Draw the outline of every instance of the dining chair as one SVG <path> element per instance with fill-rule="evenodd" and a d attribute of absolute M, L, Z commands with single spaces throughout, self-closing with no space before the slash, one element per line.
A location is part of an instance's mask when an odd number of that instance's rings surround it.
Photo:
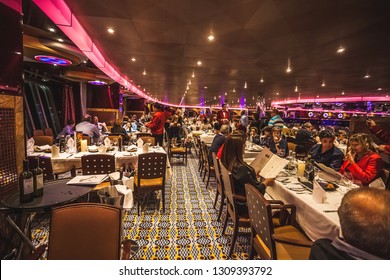
<path fill-rule="evenodd" d="M 138 216 L 140 213 L 141 204 L 146 194 L 155 191 L 161 190 L 162 206 L 164 213 L 165 211 L 165 181 L 167 161 L 167 153 L 142 153 L 138 157 L 137 171 L 134 180 L 134 186 L 135 200 L 137 204 L 137 208 Z"/>
<path fill-rule="evenodd" d="M 123 144 L 123 139 L 122 135 L 116 134 L 109 134 L 111 135 L 107 135 L 106 138 L 110 139 L 111 143 L 111 144 L 116 143 L 119 148 L 121 148 Z"/>
<path fill-rule="evenodd" d="M 122 233 L 123 229 L 122 222 L 122 210 L 111 205 L 92 203 L 79 203 L 75 204 L 70 204 L 53 209 L 51 214 L 49 234 L 47 259 L 52 260 L 109 260 L 130 259 L 130 240 L 122 240 Z"/>
<path fill-rule="evenodd" d="M 104 154 L 88 154 L 81 157 L 82 170 L 82 174 L 84 175 L 99 174 L 108 174 L 116 171 L 115 163 L 115 157 L 114 155 Z"/>
<path fill-rule="evenodd" d="M 45 128 L 44 130 L 44 134 L 48 136 L 53 136 L 53 132 L 52 128 Z"/>
<path fill-rule="evenodd" d="M 296 146 L 296 144 L 291 142 L 287 142 L 288 146 L 288 150 L 290 151 L 290 150 L 294 152 L 295 152 L 297 144 Z"/>
<path fill-rule="evenodd" d="M 206 177 L 206 173 L 207 175 L 206 190 L 208 186 L 210 181 L 210 179 L 211 177 L 216 178 L 216 175 L 214 166 L 210 163 L 209 158 L 209 150 L 207 146 L 203 140 L 201 143 L 201 148 L 203 161 L 204 169 L 203 181 L 205 181 Z"/>
<path fill-rule="evenodd" d="M 33 130 L 33 136 L 44 136 L 45 135 L 44 130 L 40 129 L 36 129 L 38 130 Z"/>
<path fill-rule="evenodd" d="M 52 180 L 56 180 L 59 179 L 59 175 L 61 175 L 65 174 L 69 172 L 70 173 L 70 177 L 75 177 L 76 175 L 76 170 L 75 166 L 68 167 L 62 170 L 57 170 L 59 171 L 54 172 L 51 159 L 50 157 L 38 156 L 39 157 L 33 156 L 28 156 L 27 158 L 29 162 L 29 166 L 35 166 L 35 162 L 32 162 L 38 160 L 39 158 L 39 166 L 43 171 L 43 178 L 44 182 Z"/>
<path fill-rule="evenodd" d="M 233 222 L 233 234 L 228 255 L 229 257 L 232 255 L 238 234 L 240 228 L 250 229 L 250 222 L 248 214 L 243 211 L 239 211 L 237 202 L 245 203 L 246 199 L 245 196 L 235 194 L 231 172 L 221 163 L 220 165 L 221 173 L 222 180 L 226 198 L 226 214 L 224 222 L 222 234 L 224 235 L 227 227 L 229 216 Z M 248 234 L 248 232 L 243 232 L 244 234 Z"/>
<path fill-rule="evenodd" d="M 187 147 L 185 142 L 180 140 L 177 140 L 173 141 L 172 139 L 168 139 L 168 146 L 167 144 L 168 150 L 168 154 L 170 162 L 174 158 L 181 158 L 183 164 L 187 165 L 187 161 L 188 147 Z"/>
<path fill-rule="evenodd" d="M 136 134 L 137 138 L 137 139 L 141 137 L 148 136 L 152 136 L 152 134 L 147 132 L 140 132 Z"/>
<path fill-rule="evenodd" d="M 213 151 L 212 156 L 214 166 L 216 178 L 217 187 L 216 191 L 214 204 L 213 206 L 215 209 L 218 199 L 219 195 L 221 198 L 221 200 L 219 208 L 217 221 L 219 221 L 221 217 L 222 211 L 225 204 L 226 206 L 225 198 L 226 200 L 225 195 L 222 178 L 221 175 L 220 166 L 220 162 L 218 158 L 216 157 L 216 153 L 214 152 Z"/>
<path fill-rule="evenodd" d="M 41 136 L 33 136 L 34 141 L 34 145 L 38 146 L 49 145 L 53 145 L 53 137 L 51 136 L 39 135 Z"/>
<path fill-rule="evenodd" d="M 310 249 L 312 242 L 301 232 L 295 227 L 292 225 L 296 224 L 295 217 L 295 208 L 290 205 L 284 205 L 280 206 L 280 210 L 284 207 L 294 209 L 292 215 L 293 219 L 289 220 L 291 224 L 278 227 L 274 227 L 273 223 L 272 206 L 270 202 L 266 200 L 262 194 L 251 184 L 245 184 L 246 193 L 251 229 L 251 247 L 250 258 L 252 259 L 256 250 L 261 259 L 274 260 L 278 259 L 283 260 L 305 260 L 309 258 Z"/>
<path fill-rule="evenodd" d="M 142 139 L 143 143 L 149 143 L 153 146 L 155 146 L 155 138 L 151 136 L 143 136 L 138 138 Z"/>

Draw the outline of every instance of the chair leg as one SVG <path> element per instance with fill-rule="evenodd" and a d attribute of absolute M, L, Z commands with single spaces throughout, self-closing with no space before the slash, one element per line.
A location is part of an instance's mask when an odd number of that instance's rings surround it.
<path fill-rule="evenodd" d="M 210 180 L 210 171 L 209 169 L 208 174 L 206 186 L 206 190 L 208 188 Z"/>
<path fill-rule="evenodd" d="M 229 214 L 227 209 L 226 208 L 226 212 L 223 228 L 222 235 L 226 234 L 225 233 L 226 228 L 227 226 L 228 220 L 228 216 Z"/>
<path fill-rule="evenodd" d="M 234 228 L 233 235 L 230 248 L 229 253 L 228 257 L 229 256 L 230 258 L 233 252 L 237 237 L 238 233 L 238 228 L 237 221 L 234 220 L 234 226 L 233 224 Z"/>
<path fill-rule="evenodd" d="M 162 192 L 162 196 L 161 200 L 163 205 L 162 204 L 163 212 L 164 214 L 165 212 L 165 191 L 163 187 Z"/>
<path fill-rule="evenodd" d="M 216 207 L 217 199 L 218 201 L 219 193 L 217 189 L 214 202 L 213 207 L 214 209 Z"/>
<path fill-rule="evenodd" d="M 218 222 L 221 218 L 223 207 L 225 204 L 225 198 L 224 194 L 221 194 L 221 201 L 219 209 L 219 212 L 217 220 Z"/>
<path fill-rule="evenodd" d="M 254 231 L 252 227 L 251 229 L 250 245 L 249 259 L 252 260 L 253 260 L 254 256 L 255 249 L 254 246 Z"/>

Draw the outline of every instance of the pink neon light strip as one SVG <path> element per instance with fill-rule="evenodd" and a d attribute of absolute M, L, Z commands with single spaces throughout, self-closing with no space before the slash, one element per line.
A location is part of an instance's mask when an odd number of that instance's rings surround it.
<path fill-rule="evenodd" d="M 0 0 L 0 3 L 4 3 L 3 4 L 20 13 L 22 12 L 22 10 L 21 1 L 19 0 Z"/>
<path fill-rule="evenodd" d="M 374 101 L 378 101 L 389 102 L 390 100 L 388 97 L 382 96 L 367 96 L 365 97 L 347 97 L 325 98 L 318 98 L 296 99 L 289 99 L 285 100 L 273 101 L 271 104 L 272 106 L 289 104 L 304 103 L 317 103 L 315 102 L 325 103 L 329 102 L 329 103 L 350 102 L 361 102 Z M 369 95 L 371 94 L 366 94 Z"/>

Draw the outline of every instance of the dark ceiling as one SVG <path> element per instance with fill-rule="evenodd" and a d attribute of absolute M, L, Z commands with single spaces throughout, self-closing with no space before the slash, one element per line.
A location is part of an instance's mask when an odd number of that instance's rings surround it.
<path fill-rule="evenodd" d="M 180 104 L 185 93 L 182 105 L 198 105 L 205 100 L 207 105 L 219 104 L 224 101 L 234 105 L 240 99 L 246 98 L 247 104 L 254 102 L 253 97 L 260 94 L 271 100 L 293 97 L 338 97 L 344 92 L 344 96 L 366 96 L 370 94 L 388 94 L 390 88 L 390 0 L 222 0 L 67 0 L 68 5 L 108 61 L 123 75 L 154 97 L 168 103 Z M 289 58 L 291 63 L 292 73 L 285 73 Z M 206 38 L 211 31 L 215 36 L 215 40 L 211 42 Z M 336 53 L 340 45 L 345 47 L 344 53 Z M 109 27 L 115 30 L 114 35 L 107 32 Z M 198 60 L 202 60 L 202 66 L 197 65 Z M 370 77 L 364 78 L 367 73 Z"/>

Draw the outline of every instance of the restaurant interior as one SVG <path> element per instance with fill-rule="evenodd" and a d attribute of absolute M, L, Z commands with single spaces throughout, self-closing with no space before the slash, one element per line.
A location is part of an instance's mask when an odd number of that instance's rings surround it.
<path fill-rule="evenodd" d="M 368 184 L 380 179 L 382 188 L 388 193 L 390 181 L 389 137 L 385 140 L 367 124 L 370 120 L 388 134 L 390 129 L 390 40 L 388 29 L 390 22 L 390 2 L 386 0 L 281 1 L 277 0 L 165 0 L 161 1 L 89 0 L 0 0 L 1 35 L 0 54 L 0 182 L 0 253 L 1 259 L 101 259 L 182 260 L 308 259 L 312 243 L 321 238 L 335 239 L 341 235 L 338 208 L 344 195 L 352 188 L 376 188 Z M 231 131 L 244 129 L 246 142 L 243 160 L 250 165 L 265 149 L 263 144 L 255 145 L 249 129 L 258 117 L 261 123 L 272 118 L 275 111 L 282 120 L 281 133 L 286 145 L 285 155 L 281 156 L 277 147 L 277 164 L 286 166 L 266 188 L 263 195 L 253 186 L 245 185 L 248 210 L 261 201 L 266 209 L 270 244 L 261 240 L 257 222 L 265 217 L 239 214 L 240 196 L 225 190 L 234 187 L 233 172 L 209 152 L 216 135 L 216 122 L 228 126 Z M 355 175 L 348 187 L 338 186 L 318 197 L 312 182 L 310 190 L 289 169 L 293 161 L 306 161 L 312 147 L 321 143 L 323 130 L 331 130 L 346 161 L 351 150 L 349 138 L 357 134 L 366 134 L 375 145 L 381 163 L 380 172 L 367 183 Z M 43 195 L 25 204 L 21 202 L 20 180 L 26 158 L 32 167 L 37 157 L 43 172 Z M 296 151 L 296 135 L 307 123 L 311 124 L 312 143 L 306 145 L 304 153 Z M 98 139 L 76 131 L 87 115 L 97 118 Z M 162 143 L 148 122 L 153 122 L 159 113 L 167 120 Z M 119 134 L 110 130 L 116 126 L 135 122 L 135 129 Z M 75 133 L 68 137 L 60 137 L 69 119 L 73 120 Z M 218 119 L 227 104 L 228 122 Z M 181 120 L 176 137 L 170 128 L 178 123 L 174 116 Z M 302 239 L 296 248 L 283 239 Z M 96 239 L 87 241 L 80 236 L 87 233 L 96 235 Z M 151 170 L 140 170 L 143 165 L 153 166 L 155 177 L 150 177 Z M 96 178 L 93 184 L 82 184 L 88 175 Z M 260 141 L 265 123 L 256 129 Z M 100 252 L 93 252 L 94 242 L 101 244 Z M 90 163 L 97 155 L 102 167 Z M 248 118 L 243 126 L 242 115 Z"/>

